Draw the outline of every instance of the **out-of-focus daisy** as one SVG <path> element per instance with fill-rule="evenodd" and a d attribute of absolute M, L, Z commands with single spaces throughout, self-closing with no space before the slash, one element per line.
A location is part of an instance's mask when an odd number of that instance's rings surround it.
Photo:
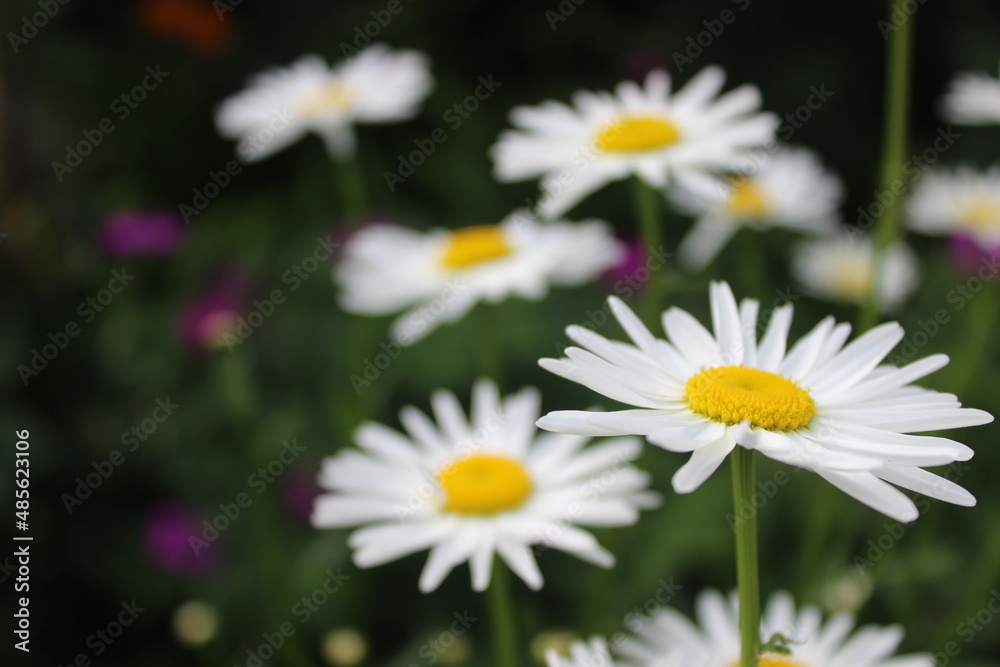
<path fill-rule="evenodd" d="M 420 591 L 433 591 L 454 567 L 469 560 L 474 590 L 481 591 L 488 587 L 494 554 L 498 554 L 531 589 L 541 588 L 543 581 L 530 546 L 558 549 L 603 567 L 613 566 L 614 557 L 578 525 L 617 526 L 634 524 L 640 509 L 656 506 L 659 494 L 646 490 L 648 475 L 628 465 L 641 452 L 639 439 L 618 438 L 584 450 L 588 438 L 537 433 L 533 423 L 539 413 L 540 393 L 529 387 L 501 400 L 493 382 L 481 380 L 473 388 L 471 420 L 467 419 L 455 395 L 441 390 L 430 397 L 437 425 L 417 409 L 408 406 L 400 412 L 406 435 L 377 423 L 365 423 L 356 431 L 355 440 L 362 450 L 346 450 L 324 461 L 319 483 L 330 492 L 317 498 L 312 521 L 318 527 L 363 526 L 349 537 L 355 563 L 360 567 L 376 566 L 425 549 L 432 549 L 419 581 Z"/>
<path fill-rule="evenodd" d="M 855 304 L 863 302 L 871 291 L 875 278 L 875 251 L 873 242 L 869 236 L 860 233 L 853 236 L 839 234 L 801 243 L 796 247 L 791 263 L 791 272 L 807 292 L 818 298 Z M 900 242 L 888 248 L 883 259 L 876 301 L 881 310 L 891 310 L 900 304 L 911 294 L 917 283 L 919 275 L 919 265 L 913 252 L 904 243 Z"/>
<path fill-rule="evenodd" d="M 403 345 L 413 344 L 440 324 L 459 320 L 479 301 L 497 303 L 512 295 L 536 301 L 545 297 L 551 285 L 578 285 L 594 279 L 619 261 L 624 251 L 605 223 L 593 220 L 576 223 L 557 221 L 539 223 L 523 213 L 514 213 L 499 224 L 476 226 L 453 231 L 437 230 L 422 232 L 395 225 L 373 225 L 360 230 L 346 245 L 343 259 L 334 269 L 334 278 L 341 288 L 340 304 L 349 312 L 368 315 L 385 315 L 407 310 L 392 326 L 393 337 Z"/>
<path fill-rule="evenodd" d="M 914 502 L 892 484 L 949 502 L 971 507 L 976 499 L 961 487 L 921 468 L 970 459 L 972 449 L 951 439 L 910 434 L 976 425 L 993 421 L 986 411 L 962 408 L 956 397 L 908 384 L 946 365 L 946 355 L 934 355 L 900 368 L 879 364 L 905 335 L 898 323 L 887 323 L 870 330 L 845 346 L 851 327 L 827 317 L 787 351 L 786 341 L 792 317 L 792 305 L 779 306 L 773 313 L 761 340 L 757 342 L 758 301 L 747 299 L 738 305 L 728 284 L 717 281 L 710 286 L 714 334 L 685 311 L 672 307 L 661 319 L 671 342 L 655 338 L 621 299 L 610 297 L 612 311 L 635 345 L 611 341 L 581 326 L 568 327 L 568 336 L 586 349 L 567 347 L 565 359 L 541 359 L 542 367 L 637 409 L 609 412 L 567 411 L 548 413 L 537 424 L 551 431 L 597 436 L 636 434 L 669 451 L 691 452 L 691 458 L 672 478 L 677 493 L 690 493 L 712 474 L 736 446 L 754 449 L 773 459 L 813 471 L 858 500 L 900 521 L 912 521 L 919 515 Z"/>
<path fill-rule="evenodd" d="M 548 649 L 545 654 L 546 667 L 613 667 L 614 663 L 606 640 L 599 637 L 595 637 L 586 642 L 573 642 L 569 648 L 569 656 L 562 655 L 554 649 Z"/>
<path fill-rule="evenodd" d="M 855 624 L 854 616 L 846 613 L 836 614 L 825 622 L 819 608 L 808 606 L 796 611 L 793 599 L 788 593 L 780 592 L 772 596 L 761 619 L 761 635 L 765 643 L 779 634 L 788 641 L 783 645 L 789 652 L 764 650 L 759 657 L 759 667 L 933 667 L 934 661 L 930 654 L 894 655 L 905 631 L 899 626 L 865 626 L 852 634 Z M 619 655 L 629 659 L 624 664 L 640 667 L 731 667 L 740 663 L 740 634 L 738 620 L 738 599 L 735 592 L 727 599 L 716 590 L 701 592 L 697 599 L 697 625 L 675 610 L 666 607 L 657 612 L 650 623 L 641 629 L 637 637 L 620 644 Z"/>
<path fill-rule="evenodd" d="M 1000 80 L 983 73 L 961 72 L 949 84 L 948 89 L 941 101 L 941 115 L 949 122 L 968 125 L 1000 124 Z"/>
<path fill-rule="evenodd" d="M 758 113 L 761 98 L 758 89 L 747 84 L 718 97 L 726 76 L 721 68 L 712 66 L 701 71 L 680 90 L 671 93 L 671 79 L 663 70 L 655 70 L 646 77 L 644 88 L 631 81 L 619 83 L 615 93 L 580 91 L 574 95 L 572 106 L 550 100 L 536 107 L 517 107 L 511 113 L 512 124 L 518 129 L 505 131 L 491 150 L 495 177 L 504 182 L 543 177 L 538 211 L 545 217 L 557 217 L 606 183 L 636 175 L 655 187 L 665 187 L 673 176 L 694 178 L 709 170 L 723 170 L 735 167 L 742 152 L 771 141 L 778 121 L 774 115 Z"/>
<path fill-rule="evenodd" d="M 983 173 L 968 167 L 960 167 L 952 171 L 947 170 L 933 171 L 927 174 L 914 189 L 906 204 L 906 216 L 909 227 L 918 232 L 933 235 L 943 235 L 960 233 L 971 235 L 984 247 L 995 247 L 1000 244 L 1000 165 L 995 165 Z"/>
<path fill-rule="evenodd" d="M 385 123 L 408 119 L 418 112 L 420 104 L 429 93 L 433 84 L 426 57 L 415 51 L 392 51 L 384 44 L 376 44 L 365 49 L 350 59 L 331 68 L 317 55 L 306 55 L 288 67 L 271 69 L 252 78 L 247 89 L 224 101 L 217 110 L 216 121 L 221 135 L 241 141 L 236 153 L 249 163 L 265 158 L 293 143 L 311 130 L 323 139 L 331 156 L 340 157 L 353 153 L 355 142 L 353 125 L 359 123 Z"/>
<path fill-rule="evenodd" d="M 842 199 L 842 187 L 838 178 L 826 169 L 812 151 L 800 148 L 785 148 L 768 156 L 755 168 L 741 171 L 744 175 L 734 177 L 727 182 L 695 181 L 686 186 L 681 185 L 670 190 L 676 207 L 699 217 L 678 248 L 678 260 L 691 270 L 700 270 L 710 263 L 739 228 L 744 226 L 759 229 L 775 226 L 816 233 L 830 232 L 835 226 L 835 212 Z"/>

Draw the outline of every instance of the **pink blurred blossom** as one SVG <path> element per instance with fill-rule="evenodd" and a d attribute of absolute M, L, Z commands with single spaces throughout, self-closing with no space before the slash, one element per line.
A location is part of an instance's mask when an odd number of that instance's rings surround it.
<path fill-rule="evenodd" d="M 120 210 L 106 217 L 102 223 L 100 233 L 101 245 L 107 254 L 113 256 L 143 255 L 158 256 L 166 256 L 176 253 L 182 246 L 185 239 L 185 226 L 183 220 L 176 211 L 166 210 Z"/>
<path fill-rule="evenodd" d="M 216 567 L 220 562 L 219 549 L 214 543 L 198 545 L 197 553 L 190 541 L 191 536 L 201 540 L 202 525 L 196 514 L 178 502 L 163 502 L 154 506 L 147 514 L 144 530 L 144 548 L 147 559 L 155 567 L 174 573 L 190 575 L 204 575 Z"/>

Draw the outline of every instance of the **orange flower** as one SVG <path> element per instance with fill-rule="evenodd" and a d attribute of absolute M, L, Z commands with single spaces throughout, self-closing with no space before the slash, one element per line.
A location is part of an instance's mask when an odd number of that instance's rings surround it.
<path fill-rule="evenodd" d="M 213 8 L 209 2 L 202 0 L 141 0 L 138 9 L 138 22 L 154 34 L 167 37 L 177 37 L 183 39 L 190 50 L 203 54 L 217 54 L 228 45 L 231 35 L 231 24 Z"/>

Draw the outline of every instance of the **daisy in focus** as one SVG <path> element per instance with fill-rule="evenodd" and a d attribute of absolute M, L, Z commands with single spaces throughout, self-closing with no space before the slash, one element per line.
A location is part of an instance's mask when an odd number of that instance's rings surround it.
<path fill-rule="evenodd" d="M 968 446 L 946 438 L 911 434 L 990 423 L 993 416 L 979 410 L 962 408 L 956 397 L 909 384 L 944 366 L 949 359 L 940 353 L 898 368 L 880 363 L 905 335 L 898 323 L 887 323 L 870 330 L 845 346 L 852 327 L 828 317 L 788 350 L 787 339 L 793 312 L 791 304 L 775 308 L 761 339 L 757 340 L 758 301 L 747 299 L 738 305 L 728 284 L 716 281 L 711 286 L 712 333 L 686 312 L 675 307 L 663 313 L 662 324 L 670 340 L 657 339 L 620 299 L 609 297 L 611 310 L 634 344 L 611 341 L 583 327 L 569 326 L 566 334 L 583 348 L 566 348 L 567 358 L 539 360 L 541 367 L 636 409 L 609 412 L 561 411 L 545 415 L 537 425 L 551 431 L 593 436 L 638 434 L 664 449 L 692 454 L 672 479 L 677 493 L 688 493 L 699 487 L 738 446 L 756 450 L 777 461 L 811 470 L 864 504 L 902 522 L 914 521 L 919 514 L 913 501 L 893 485 L 963 506 L 975 505 L 975 498 L 963 488 L 921 468 L 968 460 L 974 454 Z"/>
<path fill-rule="evenodd" d="M 318 528 L 362 527 L 348 538 L 357 567 L 373 567 L 425 549 L 431 550 L 418 584 L 423 593 L 436 589 L 454 566 L 469 561 L 474 591 L 488 588 L 495 553 L 531 588 L 537 590 L 544 584 L 531 545 L 555 548 L 602 567 L 612 567 L 615 557 L 598 544 L 592 534 L 576 526 L 621 526 L 635 524 L 640 509 L 658 506 L 659 494 L 646 490 L 649 476 L 628 464 L 640 454 L 641 441 L 631 438 L 614 439 L 584 450 L 588 437 L 537 433 L 533 424 L 539 413 L 540 394 L 531 387 L 501 399 L 493 382 L 481 380 L 473 387 L 471 419 L 467 419 L 455 395 L 438 390 L 430 397 L 437 424 L 420 411 L 408 406 L 399 413 L 405 434 L 376 423 L 365 423 L 356 431 L 355 440 L 361 450 L 346 450 L 324 461 L 318 480 L 327 493 L 317 498 L 311 522 Z"/>
<path fill-rule="evenodd" d="M 873 289 L 876 269 L 874 244 L 869 236 L 859 232 L 855 235 L 834 235 L 802 243 L 796 247 L 791 263 L 791 272 L 807 293 L 821 299 L 856 304 L 862 303 Z M 917 259 L 908 246 L 900 242 L 887 249 L 883 260 L 877 295 L 877 304 L 881 311 L 892 310 L 906 299 L 916 287 L 919 275 Z"/>
<path fill-rule="evenodd" d="M 958 167 L 954 171 L 942 170 L 929 172 L 914 189 L 906 204 L 906 217 L 908 226 L 915 231 L 930 235 L 961 235 L 970 237 L 985 249 L 996 249 L 1000 242 L 1000 165 L 995 165 L 983 173 L 968 167 Z"/>
<path fill-rule="evenodd" d="M 983 73 L 964 72 L 958 74 L 949 84 L 948 89 L 941 101 L 941 114 L 948 122 L 967 125 L 977 125 L 1000 124 L 1000 80 Z"/>
<path fill-rule="evenodd" d="M 762 639 L 766 642 L 779 634 L 789 641 L 785 645 L 790 653 L 765 651 L 759 655 L 759 667 L 932 667 L 935 663 L 930 654 L 893 656 L 905 633 L 900 626 L 866 626 L 851 634 L 855 624 L 854 617 L 846 613 L 834 615 L 825 622 L 818 608 L 810 606 L 797 611 L 790 595 L 781 591 L 770 598 L 761 620 Z M 699 594 L 696 605 L 698 626 L 674 609 L 661 609 L 637 636 L 622 643 L 618 653 L 627 660 L 620 663 L 634 667 L 729 667 L 739 664 L 740 636 L 738 621 L 738 599 L 734 592 L 727 601 L 718 591 L 708 590 Z"/>
<path fill-rule="evenodd" d="M 537 107 L 516 107 L 510 114 L 515 129 L 503 132 L 491 150 L 495 177 L 504 183 L 542 177 L 538 212 L 544 217 L 558 217 L 605 184 L 635 175 L 654 187 L 665 187 L 673 177 L 704 178 L 704 172 L 726 170 L 736 166 L 743 151 L 772 141 L 778 118 L 770 114 L 759 113 L 760 92 L 748 84 L 719 96 L 726 77 L 721 67 L 707 67 L 690 80 L 682 89 L 672 93 L 670 75 L 659 69 L 648 74 L 643 87 L 629 80 L 618 84 L 615 93 L 580 91 L 574 95 L 572 106 L 550 100 Z"/>
<path fill-rule="evenodd" d="M 253 77 L 245 90 L 225 100 L 216 111 L 216 124 L 221 135 L 239 141 L 236 154 L 247 162 L 255 162 L 270 156 L 298 140 L 311 130 L 322 138 L 331 156 L 339 158 L 352 154 L 355 146 L 353 125 L 359 123 L 389 123 L 408 119 L 416 115 L 433 86 L 426 56 L 416 51 L 392 51 L 384 44 L 375 44 L 331 68 L 317 55 L 306 55 L 288 67 L 271 69 Z"/>
<path fill-rule="evenodd" d="M 783 227 L 810 233 L 828 233 L 835 227 L 835 213 L 842 200 L 843 189 L 839 179 L 825 168 L 814 152 L 802 148 L 784 148 L 776 153 L 766 154 L 759 166 L 752 164 L 727 182 L 696 181 L 670 189 L 671 198 L 678 209 L 697 217 L 694 226 L 678 247 L 678 259 L 688 270 L 699 271 L 706 267 L 741 227 L 763 230 L 772 227 Z"/>
<path fill-rule="evenodd" d="M 622 259 L 624 248 L 605 223 L 595 220 L 573 223 L 558 221 L 540 223 L 518 211 L 497 225 L 480 225 L 452 231 L 438 230 L 423 232 L 396 225 L 372 225 L 359 231 L 346 245 L 344 256 L 334 270 L 334 279 L 341 288 L 340 303 L 345 311 L 366 315 L 384 315 L 407 311 L 392 324 L 392 338 L 403 345 L 413 344 L 441 324 L 460 320 L 478 301 L 497 303 L 512 295 L 535 301 L 545 298 L 550 285 L 575 286 L 594 280 Z"/>

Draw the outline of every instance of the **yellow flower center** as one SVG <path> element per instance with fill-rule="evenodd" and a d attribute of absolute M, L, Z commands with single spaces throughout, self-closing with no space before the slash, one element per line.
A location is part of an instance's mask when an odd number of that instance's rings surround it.
<path fill-rule="evenodd" d="M 750 180 L 746 178 L 739 179 L 733 178 L 730 182 L 732 189 L 726 205 L 727 211 L 736 218 L 760 219 L 765 217 L 770 209 L 765 193 Z"/>
<path fill-rule="evenodd" d="M 973 230 L 984 232 L 993 230 L 1000 226 L 1000 203 L 987 198 L 977 198 L 968 202 L 964 208 L 962 222 Z"/>
<path fill-rule="evenodd" d="M 808 667 L 802 663 L 793 659 L 789 656 L 772 653 L 763 653 L 758 658 L 758 667 Z M 739 661 L 734 661 L 729 667 L 739 667 Z"/>
<path fill-rule="evenodd" d="M 815 413 L 815 402 L 807 391 L 801 388 L 792 380 L 770 372 L 738 365 L 714 367 L 703 371 L 689 379 L 685 388 L 688 404 L 694 412 L 715 421 L 733 425 L 749 420 L 753 426 L 775 431 L 792 431 L 807 425 Z"/>
<path fill-rule="evenodd" d="M 316 90 L 308 91 L 302 95 L 299 104 L 300 113 L 305 117 L 312 118 L 329 111 L 342 111 L 347 109 L 353 101 L 353 96 L 347 86 L 341 83 L 332 82 Z"/>
<path fill-rule="evenodd" d="M 448 269 L 462 269 L 478 264 L 502 258 L 510 254 L 511 249 L 507 242 L 502 228 L 495 225 L 482 225 L 459 230 L 451 233 L 443 256 L 441 260 L 443 266 Z"/>
<path fill-rule="evenodd" d="M 663 119 L 652 117 L 631 117 L 608 126 L 596 137 L 596 144 L 598 149 L 605 152 L 620 153 L 644 152 L 660 149 L 677 143 L 681 136 L 678 128 L 673 124 Z"/>
<path fill-rule="evenodd" d="M 528 498 L 534 486 L 523 466 L 511 459 L 494 455 L 474 455 L 448 465 L 438 473 L 438 480 L 447 500 L 445 507 L 447 511 L 463 514 L 491 515 L 518 507 Z"/>
<path fill-rule="evenodd" d="M 868 295 L 872 288 L 874 277 L 874 268 L 869 261 L 851 260 L 842 260 L 835 273 L 830 286 L 834 295 L 839 298 L 848 301 L 861 301 Z"/>

